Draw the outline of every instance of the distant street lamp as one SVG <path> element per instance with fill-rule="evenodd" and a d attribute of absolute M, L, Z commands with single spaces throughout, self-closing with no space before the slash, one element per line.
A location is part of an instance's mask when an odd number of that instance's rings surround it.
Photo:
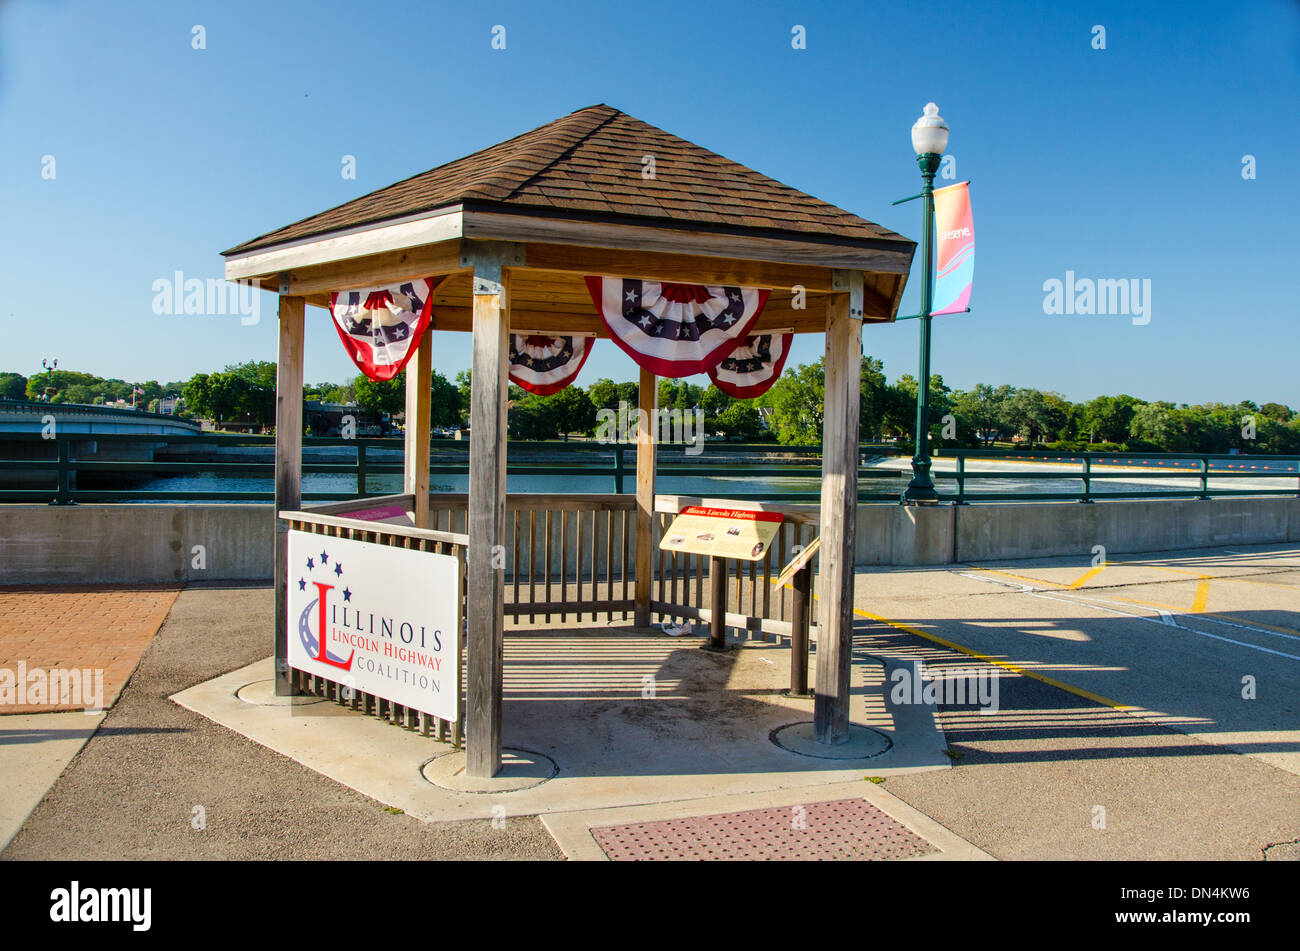
<path fill-rule="evenodd" d="M 928 441 L 931 312 L 934 280 L 933 245 L 935 211 L 934 207 L 933 182 L 948 142 L 949 130 L 935 103 L 931 102 L 924 107 L 924 114 L 912 125 L 911 138 L 922 176 L 923 230 L 921 249 L 923 262 L 923 281 L 921 289 L 920 330 L 920 365 L 918 385 L 915 448 L 912 462 L 913 476 L 904 494 L 904 501 L 915 503 L 937 502 L 939 498 L 930 475 L 931 464 Z"/>
<path fill-rule="evenodd" d="M 48 390 L 52 388 L 52 375 L 57 366 L 57 358 L 50 360 L 43 357 L 42 363 L 43 369 L 47 370 L 47 392 L 44 394 L 47 400 L 51 399 Z"/>

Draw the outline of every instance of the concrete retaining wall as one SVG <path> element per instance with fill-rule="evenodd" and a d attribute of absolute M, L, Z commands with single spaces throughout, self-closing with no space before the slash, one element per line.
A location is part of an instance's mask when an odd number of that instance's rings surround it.
<path fill-rule="evenodd" d="M 1300 542 L 1300 498 L 1258 498 L 1250 499 L 1114 501 L 1093 503 L 1042 503 L 917 507 L 883 504 L 861 505 L 858 512 L 856 556 L 857 565 L 926 565 L 1068 555 L 1091 555 L 1093 546 L 1104 545 L 1108 553 L 1173 550 L 1232 545 Z M 0 584 L 143 583 L 202 581 L 270 581 L 273 528 L 270 505 L 84 505 L 72 506 L 0 505 Z"/>
<path fill-rule="evenodd" d="M 147 583 L 210 580 L 270 580 L 274 530 L 271 505 L 182 505 L 176 504 L 104 505 L 83 504 L 74 506 L 0 505 L 0 584 L 117 583 Z"/>

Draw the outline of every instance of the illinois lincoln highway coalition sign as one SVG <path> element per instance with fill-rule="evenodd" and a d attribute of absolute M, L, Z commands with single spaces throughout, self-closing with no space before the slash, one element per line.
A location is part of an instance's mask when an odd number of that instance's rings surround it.
<path fill-rule="evenodd" d="M 459 716 L 459 627 L 457 620 L 460 585 L 458 560 L 451 556 L 301 532 L 288 533 L 288 662 L 294 668 L 453 722 Z"/>

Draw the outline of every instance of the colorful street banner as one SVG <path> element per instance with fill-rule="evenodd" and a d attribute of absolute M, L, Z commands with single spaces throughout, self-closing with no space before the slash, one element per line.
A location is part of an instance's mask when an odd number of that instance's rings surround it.
<path fill-rule="evenodd" d="M 713 383 L 722 392 L 739 399 L 750 399 L 758 397 L 768 390 L 780 376 L 787 359 L 794 333 L 750 335 L 708 372 Z"/>
<path fill-rule="evenodd" d="M 391 380 L 399 374 L 414 353 L 422 335 L 430 325 L 433 290 L 442 278 L 412 280 L 377 288 L 336 292 L 331 295 L 331 312 L 341 341 L 356 365 L 369 379 L 379 381 Z"/>
<path fill-rule="evenodd" d="M 679 378 L 709 372 L 750 334 L 771 291 L 754 287 L 689 285 L 618 277 L 587 276 L 586 281 L 596 307 L 614 342 L 640 366 L 662 377 Z"/>
<path fill-rule="evenodd" d="M 509 379 L 530 393 L 544 396 L 553 394 L 565 388 L 575 379 L 591 352 L 594 338 L 579 336 L 556 336 L 526 333 L 511 333 L 509 340 Z"/>
<path fill-rule="evenodd" d="M 936 274 L 932 315 L 961 313 L 969 310 L 974 264 L 974 240 L 973 221 L 969 196 L 969 181 L 934 190 L 936 237 L 937 235 Z"/>

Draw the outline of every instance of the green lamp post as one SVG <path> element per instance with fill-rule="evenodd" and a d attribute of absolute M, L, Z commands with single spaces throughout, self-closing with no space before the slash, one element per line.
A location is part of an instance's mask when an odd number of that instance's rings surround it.
<path fill-rule="evenodd" d="M 918 383 L 915 449 L 912 461 L 913 476 L 904 494 L 904 501 L 912 503 L 938 502 L 939 498 L 930 475 L 931 463 L 929 452 L 929 403 L 928 384 L 930 376 L 931 316 L 934 276 L 933 247 L 934 217 L 933 182 L 949 138 L 949 129 L 940 115 L 936 103 L 930 102 L 924 108 L 924 113 L 911 128 L 911 139 L 922 175 L 923 231 L 921 246 L 923 265 L 923 281 L 921 290 L 920 327 L 920 365 Z"/>

